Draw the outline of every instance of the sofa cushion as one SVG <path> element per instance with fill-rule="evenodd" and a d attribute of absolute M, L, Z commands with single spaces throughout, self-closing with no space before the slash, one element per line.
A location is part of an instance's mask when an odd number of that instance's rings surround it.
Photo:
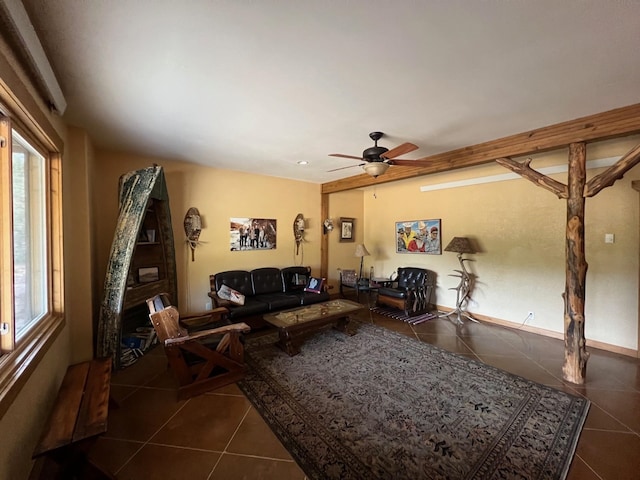
<path fill-rule="evenodd" d="M 395 288 L 387 287 L 380 287 L 378 291 L 378 296 L 385 296 L 402 299 L 406 298 L 407 296 L 406 290 L 400 290 Z"/>
<path fill-rule="evenodd" d="M 283 309 L 294 308 L 301 305 L 301 299 L 295 295 L 291 294 L 279 293 L 273 293 L 269 294 L 256 295 L 255 299 L 268 305 L 270 311 L 283 310 Z"/>
<path fill-rule="evenodd" d="M 244 306 L 236 305 L 227 307 L 229 311 L 228 316 L 229 319 L 234 320 L 249 316 L 267 313 L 269 312 L 269 306 L 268 304 L 253 297 L 246 297 Z"/>
<path fill-rule="evenodd" d="M 233 270 L 229 271 L 226 271 L 215 274 L 214 279 L 214 285 L 216 292 L 221 288 L 223 284 L 235 290 L 248 297 L 249 296 L 254 295 L 250 272 L 242 270 Z"/>
<path fill-rule="evenodd" d="M 308 305 L 321 302 L 330 300 L 330 296 L 328 292 L 324 291 L 320 293 L 315 293 L 302 291 L 300 292 L 292 292 L 289 294 L 294 295 L 300 298 L 301 305 Z"/>
<path fill-rule="evenodd" d="M 283 280 L 286 292 L 303 291 L 310 277 L 310 268 L 302 266 L 292 266 L 290 267 L 286 267 L 281 270 Z"/>
<path fill-rule="evenodd" d="M 282 293 L 285 291 L 280 269 L 269 267 L 253 269 L 250 273 L 253 287 L 254 295 L 258 295 L 274 293 Z"/>

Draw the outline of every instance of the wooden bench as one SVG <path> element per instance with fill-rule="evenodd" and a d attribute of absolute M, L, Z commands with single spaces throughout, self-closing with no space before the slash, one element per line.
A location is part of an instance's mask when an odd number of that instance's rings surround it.
<path fill-rule="evenodd" d="M 90 447 L 100 434 L 107 430 L 107 422 L 112 362 L 111 358 L 103 358 L 72 365 L 68 368 L 59 391 L 50 417 L 33 454 L 33 458 L 43 457 L 43 461 L 32 472 L 31 478 L 55 479 L 70 478 L 116 478 L 90 461 L 87 456 Z"/>

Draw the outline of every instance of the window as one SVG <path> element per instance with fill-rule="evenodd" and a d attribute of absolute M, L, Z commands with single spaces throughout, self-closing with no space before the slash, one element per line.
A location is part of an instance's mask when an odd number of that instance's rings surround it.
<path fill-rule="evenodd" d="M 47 313 L 47 261 L 46 246 L 47 242 L 46 229 L 46 195 L 45 158 L 40 154 L 16 132 L 12 130 L 12 165 L 11 178 L 12 182 L 13 240 L 13 259 L 15 336 L 17 340 Z"/>
<path fill-rule="evenodd" d="M 4 414 L 10 403 L 44 354 L 54 338 L 64 325 L 62 314 L 62 239 L 60 154 L 45 148 L 39 137 L 35 136 L 17 120 L 1 114 L 8 112 L 0 106 L 0 417 Z"/>

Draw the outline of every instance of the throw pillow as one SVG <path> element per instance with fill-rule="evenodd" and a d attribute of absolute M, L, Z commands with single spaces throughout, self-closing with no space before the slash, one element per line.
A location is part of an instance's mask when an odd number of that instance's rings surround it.
<path fill-rule="evenodd" d="M 308 292 L 317 293 L 321 293 L 325 279 L 323 278 L 310 277 L 306 287 L 305 286 L 304 291 Z"/>
<path fill-rule="evenodd" d="M 244 305 L 245 301 L 245 296 L 239 292 L 231 288 L 224 284 L 220 288 L 217 293 L 218 297 L 219 297 L 225 300 L 228 300 L 239 305 Z"/>

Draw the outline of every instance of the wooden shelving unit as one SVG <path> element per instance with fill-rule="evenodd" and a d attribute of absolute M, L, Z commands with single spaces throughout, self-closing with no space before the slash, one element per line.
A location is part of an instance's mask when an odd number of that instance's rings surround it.
<path fill-rule="evenodd" d="M 113 356 L 114 368 L 120 368 L 134 362 L 150 345 L 142 340 L 146 332 L 154 332 L 148 317 L 146 300 L 160 293 L 168 293 L 171 299 L 177 302 L 175 253 L 166 186 L 161 167 L 155 166 L 150 168 L 127 174 L 121 180 L 120 204 L 121 209 L 115 234 L 105 281 L 105 295 L 101 307 L 98 333 L 97 350 L 98 356 Z M 137 176 L 137 181 L 130 181 Z"/>

